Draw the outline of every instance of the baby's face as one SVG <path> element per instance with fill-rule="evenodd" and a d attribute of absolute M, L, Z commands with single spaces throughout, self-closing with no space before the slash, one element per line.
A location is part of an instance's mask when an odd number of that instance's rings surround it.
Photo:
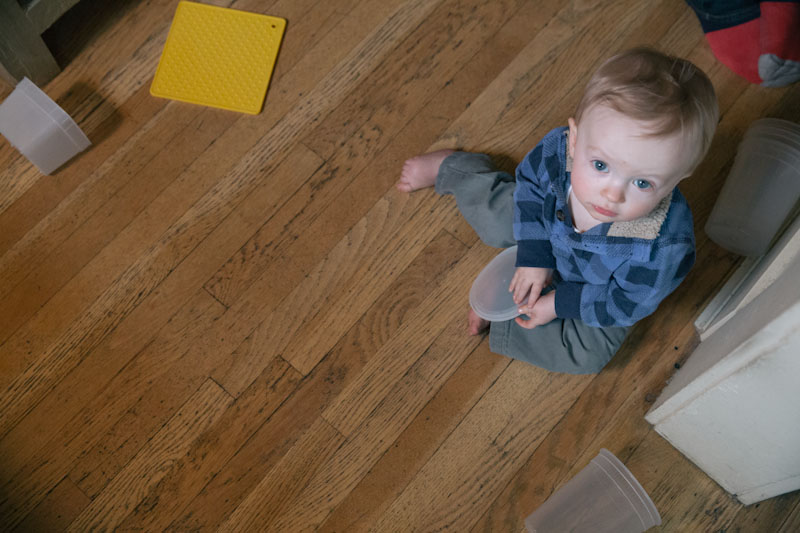
<path fill-rule="evenodd" d="M 662 137 L 648 136 L 646 125 L 603 105 L 596 105 L 585 112 L 579 125 L 570 119 L 569 151 L 573 159 L 571 182 L 574 196 L 578 204 L 573 208 L 582 210 L 599 222 L 630 221 L 646 215 L 687 175 L 688 159 L 684 153 L 684 147 L 678 134 Z"/>

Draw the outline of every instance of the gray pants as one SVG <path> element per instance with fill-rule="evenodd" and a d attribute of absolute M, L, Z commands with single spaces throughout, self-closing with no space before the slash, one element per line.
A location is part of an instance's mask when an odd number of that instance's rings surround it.
<path fill-rule="evenodd" d="M 604 367 L 620 347 L 630 329 L 625 327 L 591 327 L 578 320 L 558 318 L 547 324 L 531 329 L 522 328 L 512 320 L 492 323 L 490 329 L 490 349 L 494 352 L 533 364 L 551 371 L 575 374 L 597 373 Z M 516 244 L 513 234 L 513 194 L 516 184 L 513 176 L 496 168 L 489 157 L 483 154 L 456 152 L 445 159 L 440 167 L 435 186 L 436 193 L 454 195 L 459 210 L 484 243 L 492 247 L 506 248 Z"/>

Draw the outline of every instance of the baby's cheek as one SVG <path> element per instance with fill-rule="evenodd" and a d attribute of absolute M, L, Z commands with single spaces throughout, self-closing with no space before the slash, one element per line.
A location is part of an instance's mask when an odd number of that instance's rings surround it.
<path fill-rule="evenodd" d="M 590 185 L 587 178 L 581 173 L 573 173 L 571 177 L 571 183 L 573 192 L 579 200 L 584 200 L 589 193 L 591 189 Z"/>
<path fill-rule="evenodd" d="M 642 217 L 648 214 L 657 206 L 661 199 L 662 198 L 655 199 L 653 197 L 645 199 L 632 199 L 628 201 L 628 210 L 627 217 L 631 220 Z"/>

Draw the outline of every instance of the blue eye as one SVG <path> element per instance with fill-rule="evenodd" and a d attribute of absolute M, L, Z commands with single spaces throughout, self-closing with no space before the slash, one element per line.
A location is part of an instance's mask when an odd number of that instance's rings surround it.
<path fill-rule="evenodd" d="M 638 179 L 633 182 L 636 187 L 640 189 L 645 190 L 651 188 L 651 184 L 647 181 L 642 179 Z"/>
<path fill-rule="evenodd" d="M 599 171 L 600 172 L 608 172 L 608 168 L 606 164 L 603 162 L 599 160 L 595 160 L 591 162 L 595 170 Z"/>

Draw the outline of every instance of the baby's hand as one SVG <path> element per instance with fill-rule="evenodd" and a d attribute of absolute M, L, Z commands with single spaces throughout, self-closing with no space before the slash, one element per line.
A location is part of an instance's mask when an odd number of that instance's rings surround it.
<path fill-rule="evenodd" d="M 553 270 L 549 268 L 531 267 L 517 267 L 509 287 L 509 292 L 513 292 L 513 300 L 518 306 L 527 298 L 528 300 L 525 308 L 521 308 L 522 311 L 531 310 L 539 297 L 542 291 L 551 281 Z"/>
<path fill-rule="evenodd" d="M 524 328 L 529 329 L 546 324 L 557 318 L 555 307 L 555 291 L 551 291 L 537 299 L 535 305 L 531 308 L 527 310 L 525 314 L 529 316 L 527 321 L 520 317 L 515 318 L 516 323 Z"/>

